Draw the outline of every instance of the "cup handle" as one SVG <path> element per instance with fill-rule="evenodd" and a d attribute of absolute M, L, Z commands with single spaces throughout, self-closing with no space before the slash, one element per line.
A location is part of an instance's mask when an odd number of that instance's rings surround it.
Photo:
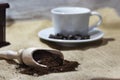
<path fill-rule="evenodd" d="M 91 14 L 91 16 L 98 16 L 99 19 L 96 23 L 89 27 L 89 31 L 93 30 L 95 28 L 100 26 L 102 22 L 102 16 L 97 12 L 96 11 L 92 11 Z"/>

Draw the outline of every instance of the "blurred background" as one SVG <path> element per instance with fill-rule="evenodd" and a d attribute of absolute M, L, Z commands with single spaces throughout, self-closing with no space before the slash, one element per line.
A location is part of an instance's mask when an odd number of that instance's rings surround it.
<path fill-rule="evenodd" d="M 2 2 L 6 2 L 10 4 L 10 8 L 7 11 L 7 18 L 19 20 L 24 19 L 50 19 L 51 17 L 50 9 L 51 10 L 53 8 L 61 6 L 74 6 L 87 7 L 93 10 L 95 10 L 99 8 L 108 7 L 115 8 L 118 13 L 120 14 L 120 0 L 0 0 L 1 4 Z"/>

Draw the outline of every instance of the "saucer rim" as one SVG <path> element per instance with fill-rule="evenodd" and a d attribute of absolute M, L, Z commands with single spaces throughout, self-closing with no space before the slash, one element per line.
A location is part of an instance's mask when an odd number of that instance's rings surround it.
<path fill-rule="evenodd" d="M 97 37 L 84 40 L 65 40 L 55 39 L 51 39 L 48 37 L 46 38 L 41 36 L 41 33 L 42 35 L 44 31 L 48 30 L 52 30 L 53 32 L 54 28 L 52 27 L 48 27 L 50 28 L 46 28 L 38 32 L 38 37 L 41 39 L 48 41 L 60 43 L 80 43 L 91 42 L 101 39 L 104 35 L 104 34 L 100 29 L 96 28 L 92 31 L 94 31 L 95 30 L 100 32 L 102 33 L 98 36 Z M 49 31 L 49 33 L 50 33 L 50 32 Z"/>

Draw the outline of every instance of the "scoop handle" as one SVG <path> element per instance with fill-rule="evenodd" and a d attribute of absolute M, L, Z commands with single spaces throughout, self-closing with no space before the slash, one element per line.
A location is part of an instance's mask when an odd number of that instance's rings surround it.
<path fill-rule="evenodd" d="M 8 51 L 0 51 L 0 58 L 11 59 L 17 59 L 18 57 L 18 53 L 14 51 L 10 50 L 6 50 Z"/>

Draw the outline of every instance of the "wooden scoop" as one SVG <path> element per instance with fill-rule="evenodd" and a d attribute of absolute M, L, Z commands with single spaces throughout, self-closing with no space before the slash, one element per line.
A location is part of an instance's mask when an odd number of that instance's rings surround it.
<path fill-rule="evenodd" d="M 47 65 L 44 65 L 37 62 L 36 61 L 33 57 L 34 54 L 40 54 L 43 50 L 44 51 L 50 53 L 60 59 L 59 64 L 63 63 L 63 59 L 64 59 L 63 55 L 60 51 L 54 50 L 43 49 L 37 48 L 29 48 L 25 49 L 21 49 L 17 52 L 11 50 L 5 51 L 0 51 L 0 56 L 1 58 L 10 59 L 17 59 L 21 65 L 22 64 L 23 64 L 34 67 L 41 67 L 39 66 L 43 67 L 47 67 Z M 39 57 L 41 57 L 40 55 Z M 38 52 L 39 50 L 39 53 Z"/>

